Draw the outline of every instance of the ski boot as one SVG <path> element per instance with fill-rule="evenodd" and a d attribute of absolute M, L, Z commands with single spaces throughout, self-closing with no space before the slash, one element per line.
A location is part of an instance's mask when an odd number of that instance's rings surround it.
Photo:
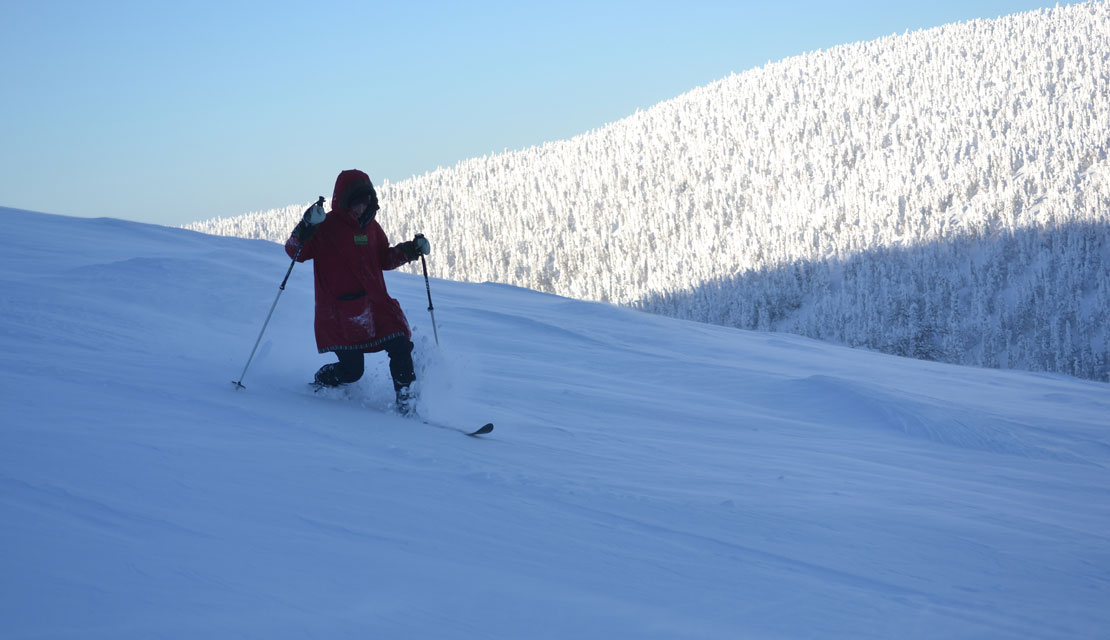
<path fill-rule="evenodd" d="M 416 416 L 416 397 L 410 385 L 401 386 L 396 389 L 396 409 L 399 414 L 406 417 Z"/>

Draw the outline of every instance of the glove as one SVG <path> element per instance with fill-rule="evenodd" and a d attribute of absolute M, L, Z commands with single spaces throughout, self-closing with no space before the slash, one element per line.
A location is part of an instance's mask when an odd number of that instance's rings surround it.
<path fill-rule="evenodd" d="M 313 226 L 320 224 L 325 220 L 326 216 L 323 206 L 323 199 L 321 196 L 320 200 L 308 208 L 303 215 L 302 220 L 306 225 Z"/>
<path fill-rule="evenodd" d="M 314 234 L 317 228 L 317 225 L 309 225 L 306 220 L 302 219 L 302 221 L 298 223 L 292 232 L 291 236 L 298 238 L 302 243 L 308 241 Z"/>
<path fill-rule="evenodd" d="M 401 243 L 397 245 L 409 261 L 414 260 L 418 258 L 422 255 L 426 255 L 430 254 L 430 242 L 422 235 L 418 234 L 413 240 Z"/>
<path fill-rule="evenodd" d="M 323 207 L 324 198 L 321 196 L 317 202 L 309 207 L 304 213 L 301 220 L 291 234 L 306 243 L 314 234 L 317 226 L 326 219 L 326 214 Z"/>

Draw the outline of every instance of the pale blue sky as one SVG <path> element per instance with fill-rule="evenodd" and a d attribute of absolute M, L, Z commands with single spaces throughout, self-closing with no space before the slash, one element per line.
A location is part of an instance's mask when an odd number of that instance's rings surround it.
<path fill-rule="evenodd" d="M 572 137 L 721 78 L 807 51 L 975 18 L 986 18 L 1055 5 L 1055 0 L 841 1 L 757 2 L 572 0 L 538 5 L 525 2 L 316 2 L 24 0 L 0 0 L 0 205 L 77 216 L 105 216 L 170 225 L 284 206 L 328 195 L 339 170 L 361 168 L 376 182 L 400 180 L 473 157 Z"/>

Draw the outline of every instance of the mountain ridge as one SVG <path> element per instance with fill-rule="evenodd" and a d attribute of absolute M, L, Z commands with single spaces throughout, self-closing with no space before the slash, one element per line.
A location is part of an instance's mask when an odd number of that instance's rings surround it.
<path fill-rule="evenodd" d="M 1108 3 L 1092 2 L 986 20 L 976 20 L 808 53 L 722 79 L 574 138 L 481 158 L 381 187 L 382 222 L 392 236 L 425 233 L 435 244 L 432 274 L 464 281 L 494 281 L 742 328 L 785 331 L 893 353 L 979 366 L 1055 371 L 1109 381 L 1110 275 L 1105 267 L 1107 240 L 1097 235 L 1071 243 L 1067 230 L 1110 221 L 1110 40 Z M 883 306 L 919 309 L 915 327 L 894 312 L 884 315 L 851 312 L 868 293 L 861 281 L 840 289 L 846 274 L 832 266 L 879 254 L 888 246 L 938 246 L 941 253 L 894 265 L 865 264 L 865 271 L 886 271 L 891 282 L 923 283 L 937 273 L 966 288 L 966 301 L 952 309 L 942 287 L 886 287 Z M 198 230 L 282 241 L 304 207 L 298 204 L 280 211 L 189 225 Z M 1012 283 L 962 275 L 977 270 L 1034 274 L 1039 306 L 1013 305 Z M 800 274 L 806 281 L 757 289 L 720 285 L 775 270 Z M 1013 253 L 998 242 L 1028 229 L 1045 231 Z M 928 349 L 904 348 L 925 338 Z M 951 240 L 965 251 L 945 250 Z M 1071 341 L 1059 337 L 1071 325 Z"/>

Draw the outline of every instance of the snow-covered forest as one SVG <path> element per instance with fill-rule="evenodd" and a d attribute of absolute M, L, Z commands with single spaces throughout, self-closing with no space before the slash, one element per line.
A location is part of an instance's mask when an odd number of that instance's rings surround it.
<path fill-rule="evenodd" d="M 788 332 L 897 354 L 971 365 L 1057 372 L 1110 381 L 1110 3 L 1092 2 L 908 33 L 801 55 L 729 77 L 572 139 L 475 159 L 400 182 L 380 185 L 381 222 L 395 242 L 423 231 L 434 243 L 428 265 L 432 275 L 457 280 L 502 282 L 583 299 L 606 301 L 668 315 L 737 327 Z M 315 192 L 300 205 L 188 225 L 204 232 L 283 241 Z"/>

